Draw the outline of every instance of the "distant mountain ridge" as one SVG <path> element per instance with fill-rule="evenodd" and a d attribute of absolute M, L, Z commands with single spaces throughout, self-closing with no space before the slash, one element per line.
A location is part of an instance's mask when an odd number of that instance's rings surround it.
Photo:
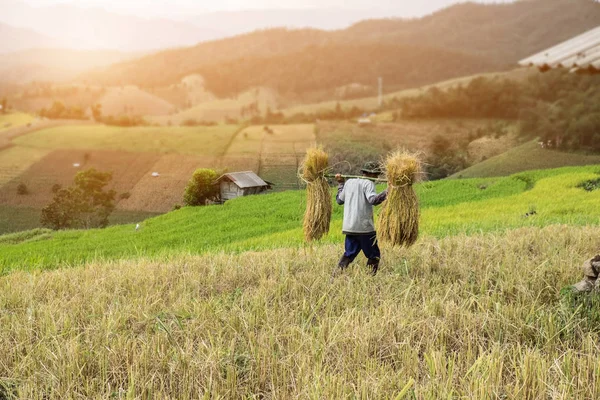
<path fill-rule="evenodd" d="M 0 22 L 0 54 L 20 50 L 24 48 L 54 47 L 58 45 L 59 42 L 54 38 L 44 35 L 29 29 L 16 27 Z"/>
<path fill-rule="evenodd" d="M 9 51 L 13 51 L 44 47 L 94 50 L 103 49 L 118 50 L 126 52 L 156 50 L 192 45 L 202 41 L 218 38 L 225 36 L 224 32 L 203 28 L 189 22 L 164 19 L 149 19 L 112 13 L 101 9 L 82 8 L 72 5 L 62 4 L 44 7 L 33 7 L 20 1 L 12 0 L 0 0 L 0 22 L 32 30 L 56 38 L 58 42 L 48 46 L 33 44 L 17 40 Z"/>
<path fill-rule="evenodd" d="M 266 30 L 201 44 L 191 47 L 166 51 L 117 65 L 83 76 L 82 80 L 109 85 L 134 84 L 149 87 L 171 84 L 180 81 L 182 77 L 195 73 L 206 75 L 208 87 L 223 95 L 239 93 L 253 86 L 267 86 L 268 81 L 278 90 L 285 89 L 285 79 L 309 79 L 316 74 L 320 75 L 319 81 L 345 84 L 354 82 L 372 84 L 377 76 L 386 76 L 388 85 L 406 86 L 412 83 L 424 84 L 454 77 L 463 74 L 507 69 L 514 67 L 519 59 L 587 30 L 600 25 L 600 4 L 592 0 L 530 0 L 513 3 L 484 5 L 472 3 L 458 4 L 421 19 L 392 19 L 364 21 L 344 30 L 331 32 L 313 29 L 294 30 L 278 29 Z M 368 59 L 369 81 L 363 82 L 367 74 L 354 73 L 352 63 Z M 413 68 L 402 75 L 394 65 L 400 65 L 404 60 Z M 345 63 L 339 55 L 345 52 L 350 62 Z M 347 76 L 350 81 L 341 83 L 338 76 Z M 419 68 L 428 64 L 436 64 L 436 68 Z M 452 66 L 444 71 L 444 65 Z"/>
<path fill-rule="evenodd" d="M 22 84 L 34 81 L 41 81 L 62 82 L 72 80 L 85 71 L 107 66 L 141 56 L 141 53 L 129 53 L 106 50 L 90 50 L 40 49 L 24 50 L 2 54 L 0 66 L 0 81 Z"/>

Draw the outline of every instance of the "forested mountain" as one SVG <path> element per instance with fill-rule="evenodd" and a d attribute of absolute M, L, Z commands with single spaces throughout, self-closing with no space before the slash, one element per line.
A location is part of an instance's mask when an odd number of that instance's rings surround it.
<path fill-rule="evenodd" d="M 88 82 L 112 85 L 133 84 L 149 87 L 171 84 L 192 73 L 206 74 L 207 85 L 220 94 L 232 94 L 256 85 L 269 86 L 282 90 L 310 90 L 316 87 L 325 89 L 353 82 L 372 84 L 378 75 L 385 76 L 388 87 L 427 83 L 470 73 L 511 68 L 520 59 L 596 26 L 600 25 L 600 4 L 592 0 L 528 0 L 514 3 L 485 5 L 472 3 L 460 4 L 420 19 L 408 20 L 373 20 L 360 23 L 345 30 L 330 32 L 315 30 L 293 30 L 277 29 L 260 31 L 227 39 L 199 44 L 194 47 L 162 52 L 87 75 L 81 78 Z M 302 81 L 296 83 L 287 80 Z"/>

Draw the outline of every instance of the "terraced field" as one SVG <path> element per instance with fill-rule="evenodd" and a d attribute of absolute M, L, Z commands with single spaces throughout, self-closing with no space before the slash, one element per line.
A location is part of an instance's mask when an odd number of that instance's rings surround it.
<path fill-rule="evenodd" d="M 15 147 L 11 147 L 0 152 L 0 188 L 18 177 L 30 167 L 47 155 L 52 150 L 45 149 L 29 148 L 27 147 L 17 146 Z"/>
<path fill-rule="evenodd" d="M 181 204 L 184 190 L 194 171 L 199 168 L 214 168 L 218 161 L 217 157 L 201 157 L 186 155 L 170 154 L 161 156 L 146 174 L 144 174 L 130 191 L 131 197 L 120 201 L 118 205 L 119 209 L 135 211 L 140 210 L 161 213 L 170 211 L 174 205 Z M 160 175 L 156 177 L 152 176 L 153 171 Z"/>
<path fill-rule="evenodd" d="M 0 152 L 0 202 L 6 209 L 3 215 L 10 216 L 8 208 L 12 207 L 16 216 L 14 228 L 2 229 L 4 233 L 26 227 L 31 228 L 34 220 L 39 217 L 39 210 L 50 202 L 53 196 L 52 188 L 56 185 L 68 187 L 77 171 L 88 168 L 113 172 L 112 186 L 118 193 L 117 211 L 122 212 L 160 213 L 170 211 L 176 204 L 181 204 L 183 191 L 193 172 L 198 168 L 214 168 L 232 171 L 252 170 L 274 183 L 277 190 L 298 189 L 297 168 L 307 148 L 315 143 L 314 125 L 271 126 L 268 131 L 262 126 L 247 127 L 241 132 L 237 126 L 229 125 L 210 127 L 148 127 L 124 128 L 90 124 L 75 125 L 71 122 L 47 121 L 41 125 L 30 128 L 16 128 L 18 134 L 7 136 L 8 148 Z M 17 185 L 24 183 L 29 190 L 29 195 L 17 195 Z M 152 176 L 155 171 L 160 176 Z"/>
<path fill-rule="evenodd" d="M 50 128 L 31 133 L 13 140 L 15 144 L 29 147 L 51 149 L 88 149 L 185 154 L 213 156 L 223 154 L 227 146 L 238 129 L 236 125 L 226 125 L 211 127 L 146 127 L 124 128 L 99 125 L 91 126 L 71 126 Z"/>
<path fill-rule="evenodd" d="M 0 188 L 0 203 L 5 205 L 25 207 L 41 208 L 49 204 L 53 197 L 52 187 L 57 184 L 63 187 L 70 186 L 76 173 L 80 170 L 90 168 L 113 173 L 113 179 L 110 186 L 120 194 L 130 192 L 143 176 L 151 173 L 151 168 L 159 159 L 161 155 L 154 153 L 131 153 L 127 152 L 94 150 L 90 151 L 78 150 L 55 150 L 46 155 L 17 177 Z M 29 190 L 29 195 L 17 195 L 17 186 L 21 183 L 25 184 Z M 44 151 L 37 149 L 29 149 L 33 151 Z M 74 164 L 81 164 L 75 168 Z"/>
<path fill-rule="evenodd" d="M 4 114 L 0 113 L 0 132 L 4 130 L 26 125 L 34 121 L 35 118 L 32 115 L 24 113 L 10 113 Z"/>

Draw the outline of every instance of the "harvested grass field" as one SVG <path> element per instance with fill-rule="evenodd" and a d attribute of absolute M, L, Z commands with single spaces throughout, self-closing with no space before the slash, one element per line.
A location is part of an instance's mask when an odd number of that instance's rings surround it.
<path fill-rule="evenodd" d="M 0 151 L 0 191 L 2 190 L 2 186 L 15 179 L 37 162 L 47 155 L 52 150 L 31 148 L 17 146 L 15 147 L 11 147 Z"/>
<path fill-rule="evenodd" d="M 460 172 L 452 176 L 452 178 L 468 178 L 481 177 L 504 176 L 524 171 L 540 169 L 556 168 L 564 166 L 575 166 L 596 164 L 600 163 L 600 156 L 596 155 L 588 155 L 576 153 L 571 153 L 541 148 L 536 141 L 531 141 L 520 146 L 509 150 L 492 158 L 486 160 Z"/>
<path fill-rule="evenodd" d="M 184 209 L 145 221 L 137 233 L 131 225 L 119 226 L 101 230 L 53 232 L 49 241 L 5 246 L 0 243 L 0 273 L 18 269 L 32 270 L 52 268 L 97 260 L 109 260 L 141 257 L 165 257 L 183 254 L 200 254 L 214 252 L 260 251 L 285 247 L 300 248 L 304 247 L 302 225 L 306 195 L 305 191 L 288 192 L 242 198 L 230 201 L 224 205 Z M 421 204 L 422 215 L 420 225 L 422 235 L 437 237 L 484 232 L 497 232 L 520 227 L 543 227 L 556 224 L 565 224 L 573 226 L 600 225 L 600 191 L 588 192 L 576 185 L 588 180 L 597 179 L 600 166 L 591 166 L 522 173 L 511 177 L 437 181 L 421 183 L 415 187 Z M 340 243 L 344 240 L 341 233 L 342 207 L 334 206 L 331 232 L 323 243 Z M 528 218 L 524 215 L 534 210 L 536 215 Z"/>
<path fill-rule="evenodd" d="M 72 185 L 74 176 L 78 171 L 90 168 L 113 173 L 113 179 L 110 185 L 118 194 L 130 192 L 143 176 L 151 174 L 151 167 L 160 159 L 160 154 L 146 153 L 131 153 L 119 151 L 111 151 L 55 150 L 41 159 L 20 175 L 0 188 L 0 203 L 12 206 L 42 208 L 50 203 L 54 195 L 51 188 L 56 184 L 66 187 Z M 17 195 L 17 186 L 21 183 L 25 184 L 30 192 L 26 195 Z M 80 162 L 81 167 L 76 169 L 73 165 Z"/>
<path fill-rule="evenodd" d="M 52 149 L 91 149 L 187 154 L 213 156 L 223 154 L 232 137 L 237 131 L 239 127 L 232 125 L 227 125 L 212 127 L 146 127 L 124 128 L 96 125 L 92 126 L 73 126 L 59 127 L 37 131 L 14 139 L 14 144 L 30 147 Z"/>
<path fill-rule="evenodd" d="M 145 174 L 130 191 L 131 198 L 119 201 L 119 208 L 132 211 L 141 210 L 160 213 L 171 211 L 174 205 L 181 204 L 185 187 L 196 169 L 201 168 L 214 168 L 218 161 L 216 158 L 204 157 L 198 157 L 182 155 L 164 155 L 151 167 L 151 171 L 160 173 L 160 177 L 153 177 L 150 172 Z"/>
<path fill-rule="evenodd" d="M 151 260 L 140 258 L 131 261 L 91 262 L 82 268 L 39 273 L 16 272 L 0 278 L 0 377 L 5 392 L 23 398 L 69 399 L 82 398 L 269 398 L 328 399 L 351 398 L 438 399 L 442 398 L 589 399 L 600 398 L 597 309 L 574 305 L 559 295 L 560 288 L 580 278 L 579 262 L 598 251 L 600 228 L 556 226 L 544 228 L 525 228 L 498 234 L 479 234 L 438 239 L 427 237 L 409 250 L 384 249 L 385 267 L 375 278 L 369 277 L 363 265 L 355 265 L 344 275 L 331 281 L 331 271 L 340 254 L 341 245 L 234 255 L 181 256 Z"/>
<path fill-rule="evenodd" d="M 24 126 L 34 121 L 34 117 L 32 115 L 24 113 L 17 112 L 11 113 L 4 114 L 0 113 L 0 132 L 4 130 L 22 126 Z"/>

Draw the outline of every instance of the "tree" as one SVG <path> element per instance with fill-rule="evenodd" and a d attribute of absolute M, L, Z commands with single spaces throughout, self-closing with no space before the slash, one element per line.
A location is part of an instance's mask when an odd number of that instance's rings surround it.
<path fill-rule="evenodd" d="M 73 186 L 57 191 L 52 202 L 42 210 L 41 222 L 43 226 L 58 230 L 80 228 L 105 228 L 108 224 L 108 218 L 115 207 L 114 202 L 116 194 L 114 190 L 104 190 L 112 179 L 112 173 L 100 172 L 93 169 L 79 172 L 75 177 Z"/>
<path fill-rule="evenodd" d="M 96 104 L 91 107 L 92 114 L 95 121 L 100 122 L 102 121 L 102 105 L 100 104 Z"/>
<path fill-rule="evenodd" d="M 19 184 L 17 187 L 17 194 L 20 195 L 25 195 L 29 194 L 29 191 L 27 187 L 24 183 L 19 183 Z"/>
<path fill-rule="evenodd" d="M 218 175 L 216 171 L 209 169 L 197 169 L 194 173 L 185 190 L 183 201 L 186 206 L 200 206 L 205 205 L 209 201 L 216 201 L 219 197 L 219 188 L 216 182 Z"/>

